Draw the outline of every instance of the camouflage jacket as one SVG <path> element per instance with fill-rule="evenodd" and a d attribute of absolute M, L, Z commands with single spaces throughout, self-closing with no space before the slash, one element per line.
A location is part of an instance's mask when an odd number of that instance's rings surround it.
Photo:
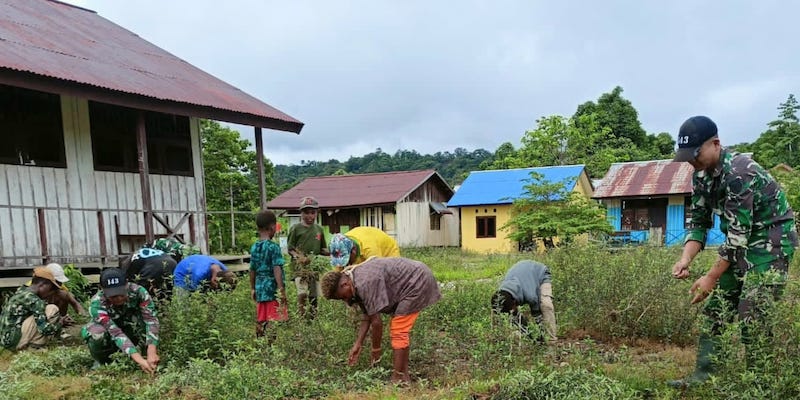
<path fill-rule="evenodd" d="M 786 199 L 786 195 L 771 175 L 751 158 L 723 148 L 720 157 L 720 164 L 712 171 L 696 171 L 693 175 L 693 191 L 691 199 L 691 216 L 686 241 L 693 240 L 705 243 L 707 231 L 713 226 L 712 213 L 720 215 L 720 227 L 727 239 L 719 248 L 719 256 L 736 265 L 746 253 L 747 249 L 758 248 L 769 248 L 773 245 L 767 238 L 767 229 L 794 223 L 794 215 Z"/>
<path fill-rule="evenodd" d="M 21 328 L 24 320 L 31 316 L 34 317 L 39 332 L 46 336 L 56 335 L 61 329 L 61 325 L 48 323 L 45 312 L 46 302 L 33 292 L 32 292 L 28 286 L 23 286 L 18 289 L 15 294 L 6 301 L 0 314 L 0 345 L 8 349 L 15 349 L 21 337 Z"/>
<path fill-rule="evenodd" d="M 134 325 L 140 322 L 144 324 L 145 330 L 146 345 L 158 345 L 159 339 L 159 323 L 154 303 L 145 288 L 133 283 L 128 283 L 128 301 L 120 306 L 114 306 L 104 297 L 102 289 L 91 298 L 89 309 L 90 320 L 89 324 L 98 324 L 103 326 L 119 349 L 129 355 L 137 352 L 136 346 L 123 331 L 121 326 L 128 325 Z"/>

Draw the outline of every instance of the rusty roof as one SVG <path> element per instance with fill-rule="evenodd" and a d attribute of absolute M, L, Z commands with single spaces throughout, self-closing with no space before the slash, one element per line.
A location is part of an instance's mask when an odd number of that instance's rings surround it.
<path fill-rule="evenodd" d="M 49 83 L 48 88 L 70 87 L 75 84 L 100 90 L 104 94 L 92 99 L 106 102 L 109 90 L 116 96 L 132 95 L 162 105 L 178 105 L 171 108 L 186 111 L 189 115 L 299 133 L 303 126 L 301 122 L 147 41 L 133 33 L 89 10 L 52 0 L 0 0 L 0 82 L 42 90 L 41 83 L 34 87 L 33 81 L 44 78 Z M 127 104 L 139 104 L 135 101 Z"/>
<path fill-rule="evenodd" d="M 312 196 L 316 198 L 321 208 L 343 208 L 387 204 L 393 204 L 403 199 L 421 185 L 431 180 L 444 191 L 448 199 L 453 195 L 453 191 L 437 171 L 429 170 L 377 173 L 353 175 L 341 175 L 307 178 L 292 188 L 282 193 L 267 204 L 268 208 L 275 209 L 298 209 L 301 198 L 308 196 Z"/>
<path fill-rule="evenodd" d="M 670 160 L 655 160 L 653 161 L 646 161 L 619 163 L 612 164 L 609 170 L 595 191 L 593 198 L 599 199 L 610 198 L 619 198 L 682 194 L 688 194 L 692 192 L 692 175 L 695 169 L 687 162 L 674 162 Z"/>

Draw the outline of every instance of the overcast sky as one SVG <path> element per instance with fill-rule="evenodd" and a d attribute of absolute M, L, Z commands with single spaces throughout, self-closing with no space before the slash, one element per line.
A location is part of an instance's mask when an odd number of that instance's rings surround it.
<path fill-rule="evenodd" d="M 494 150 L 505 141 L 518 146 L 524 131 L 533 128 L 537 118 L 553 114 L 572 115 L 580 103 L 597 98 L 617 85 L 624 87 L 623 96 L 633 102 L 645 131 L 672 133 L 689 115 L 706 114 L 716 121 L 725 144 L 754 140 L 777 115 L 776 107 L 800 86 L 800 60 L 796 30 L 800 1 L 618 1 L 415 1 L 321 1 L 101 0 L 68 0 L 94 11 L 183 59 L 306 123 L 301 135 L 265 130 L 265 154 L 276 164 L 298 163 L 302 160 L 345 160 L 380 149 L 390 154 L 399 149 L 416 150 L 422 154 L 461 148 Z M 252 127 L 235 127 L 252 141 Z"/>

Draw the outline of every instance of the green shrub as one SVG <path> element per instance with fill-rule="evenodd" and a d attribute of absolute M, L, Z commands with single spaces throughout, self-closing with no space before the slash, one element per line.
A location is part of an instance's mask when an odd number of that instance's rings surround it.
<path fill-rule="evenodd" d="M 0 371 L 0 399 L 5 400 L 14 400 L 24 398 L 33 390 L 33 383 L 25 380 L 19 375 L 6 371 Z"/>
<path fill-rule="evenodd" d="M 490 399 L 506 400 L 539 399 L 629 399 L 640 398 L 637 393 L 619 382 L 599 374 L 580 369 L 549 370 L 540 365 L 537 369 L 531 370 L 516 371 L 499 380 L 496 392 L 491 393 Z"/>
<path fill-rule="evenodd" d="M 254 336 L 255 304 L 250 298 L 249 284 L 238 285 L 234 292 L 226 292 L 194 293 L 186 297 L 176 297 L 163 305 L 159 317 L 161 328 L 160 349 L 165 360 L 172 363 L 184 364 L 193 358 L 204 358 L 218 362 L 224 362 L 228 351 L 233 351 L 241 343 Z"/>
<path fill-rule="evenodd" d="M 80 303 L 86 302 L 93 293 L 90 293 L 91 285 L 87 278 L 83 275 L 79 269 L 75 268 L 73 264 L 67 264 L 63 266 L 65 275 L 69 280 L 64 284 Z"/>
<path fill-rule="evenodd" d="M 87 348 L 83 346 L 75 347 L 71 347 L 59 346 L 61 347 L 50 348 L 46 351 L 23 351 L 16 354 L 12 360 L 7 371 L 14 374 L 29 374 L 49 377 L 67 375 L 80 375 L 87 372 L 92 364 L 92 359 L 88 352 Z"/>

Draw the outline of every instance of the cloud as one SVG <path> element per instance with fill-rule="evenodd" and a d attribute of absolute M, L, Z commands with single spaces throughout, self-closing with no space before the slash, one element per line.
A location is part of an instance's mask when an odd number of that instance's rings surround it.
<path fill-rule="evenodd" d="M 775 116 L 778 103 L 797 90 L 800 58 L 796 53 L 793 28 L 800 4 L 766 0 L 762 2 L 733 1 L 724 3 L 682 1 L 661 3 L 618 1 L 572 3 L 514 0 L 497 3 L 479 0 L 452 2 L 350 0 L 342 2 L 242 0 L 238 2 L 141 0 L 136 2 L 80 0 L 81 4 L 205 70 L 306 123 L 301 135 L 265 131 L 265 152 L 276 163 L 334 159 L 342 161 L 380 148 L 389 154 L 401 148 L 430 153 L 458 148 L 495 150 L 503 141 L 518 144 L 523 132 L 534 127 L 536 119 L 550 114 L 572 115 L 578 105 L 620 85 L 639 112 L 640 121 L 648 132 L 674 132 L 686 117 L 705 112 L 729 132 L 733 141 L 753 140 Z M 252 138 L 252 128 L 241 128 L 245 137 Z"/>

